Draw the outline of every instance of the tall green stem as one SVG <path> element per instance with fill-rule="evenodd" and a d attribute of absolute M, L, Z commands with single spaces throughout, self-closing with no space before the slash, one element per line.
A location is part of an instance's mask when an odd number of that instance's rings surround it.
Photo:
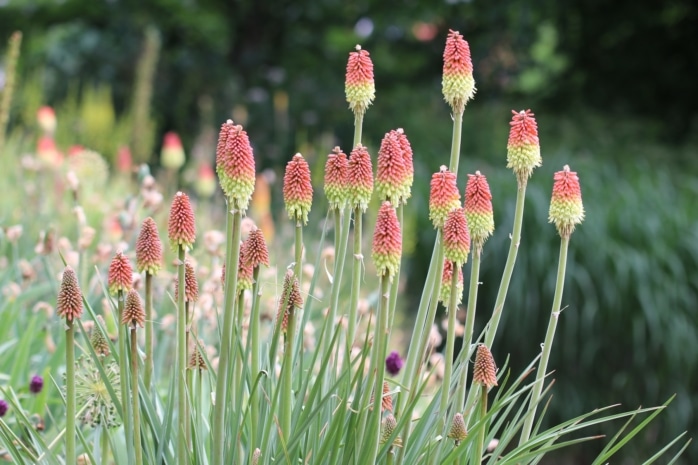
<path fill-rule="evenodd" d="M 442 423 L 442 429 L 446 428 L 447 408 L 449 399 L 451 379 L 453 366 L 453 359 L 455 343 L 455 338 L 456 318 L 458 302 L 458 294 L 457 289 L 459 273 L 458 272 L 457 264 L 453 262 L 451 283 L 450 284 L 451 288 L 450 297 L 448 305 L 448 324 L 446 344 L 446 350 L 444 354 L 445 362 L 444 376 L 441 388 L 440 411 L 440 416 Z"/>
<path fill-rule="evenodd" d="M 357 146 L 357 145 L 361 143 L 362 136 L 362 132 L 363 118 L 364 114 L 358 111 L 355 115 L 355 125 L 353 143 L 353 148 Z"/>
<path fill-rule="evenodd" d="M 391 275 L 382 275 L 379 279 L 380 296 L 377 312 L 377 323 L 375 329 L 375 334 L 373 344 L 373 353 L 371 363 L 371 371 L 376 373 L 374 388 L 374 402 L 373 409 L 371 413 L 371 422 L 369 430 L 369 434 L 373 433 L 369 443 L 372 449 L 368 461 L 363 463 L 375 463 L 379 447 L 380 437 L 380 422 L 381 424 L 383 386 L 385 375 L 385 363 L 384 363 L 389 333 L 388 323 L 389 315 L 389 303 Z"/>
<path fill-rule="evenodd" d="M 153 368 L 153 299 L 152 280 L 153 276 L 150 272 L 146 271 L 145 276 L 145 313 L 146 317 L 145 324 L 145 347 L 144 384 L 147 391 L 150 392 L 151 388 Z"/>
<path fill-rule="evenodd" d="M 485 345 L 491 348 L 495 337 L 505 302 L 511 278 L 515 264 L 520 243 L 526 188 L 526 183 L 518 186 L 517 197 L 513 229 L 510 246 L 505 267 L 496 300 L 490 324 L 485 336 Z"/>
<path fill-rule="evenodd" d="M 127 452 L 129 459 L 135 460 L 134 455 L 133 441 L 129 439 L 132 433 L 131 420 L 132 422 L 132 411 L 128 408 L 129 400 L 129 376 L 127 346 L 127 337 L 126 326 L 121 323 L 123 317 L 124 305 L 124 295 L 123 291 L 118 291 L 117 296 L 117 301 L 118 315 L 117 320 L 119 344 L 119 361 L 120 379 L 121 401 Z"/>
<path fill-rule="evenodd" d="M 301 281 L 302 262 L 303 246 L 303 231 L 302 224 L 299 220 L 296 225 L 295 232 L 295 242 L 294 249 L 295 255 L 294 274 L 297 279 L 300 287 Z"/>
<path fill-rule="evenodd" d="M 483 424 L 479 431 L 478 438 L 475 445 L 475 457 L 476 463 L 480 463 L 482 459 L 484 448 L 484 443 L 486 435 L 486 425 Z M 480 421 L 483 422 L 487 412 L 488 396 L 487 387 L 484 385 L 480 385 L 481 398 L 480 401 Z"/>
<path fill-rule="evenodd" d="M 536 374 L 535 384 L 533 388 L 526 420 L 522 429 L 519 444 L 523 444 L 529 439 L 534 421 L 538 403 L 542 393 L 544 380 L 553 343 L 557 324 L 559 318 L 565 278 L 566 268 L 567 254 L 569 242 L 569 235 L 561 239 L 556 285 L 552 309 L 550 317 L 542 354 Z"/>
<path fill-rule="evenodd" d="M 452 141 L 450 157 L 449 170 L 457 176 L 458 172 L 460 154 L 463 114 L 463 110 L 454 115 L 452 137 Z"/>
<path fill-rule="evenodd" d="M 66 321 L 66 414 L 66 463 L 76 463 L 76 447 L 75 436 L 76 432 L 75 423 L 76 412 L 75 387 L 75 374 L 74 335 L 74 321 L 68 318 Z"/>
<path fill-rule="evenodd" d="M 178 406 L 178 424 L 177 445 L 178 449 L 177 458 L 178 465 L 186 465 L 187 459 L 186 424 L 188 422 L 186 404 L 187 406 L 186 391 L 186 321 L 185 294 L 186 281 L 185 283 L 185 250 L 183 246 L 179 244 L 178 249 L 178 284 L 179 282 L 177 301 L 178 314 L 177 321 L 177 354 Z"/>
<path fill-rule="evenodd" d="M 106 425 L 102 425 L 100 429 L 101 429 L 100 436 L 100 447 L 101 465 L 108 465 L 109 440 L 109 434 L 108 429 Z"/>
<path fill-rule="evenodd" d="M 341 253 L 340 254 L 341 244 L 342 221 L 343 217 L 342 210 L 337 208 L 333 209 L 334 225 L 334 241 L 335 259 L 332 284 L 331 285 L 331 296 L 328 320 L 331 328 L 336 318 L 337 312 L 337 308 L 339 301 L 339 293 L 341 286 L 341 269 L 344 261 L 340 259 Z M 330 335 L 323 340 L 323 354 L 329 349 L 332 339 Z M 332 370 L 327 370 L 327 374 L 326 381 L 328 381 Z"/>
<path fill-rule="evenodd" d="M 463 367 L 461 380 L 456 391 L 456 410 L 461 411 L 465 403 L 465 387 L 467 384 L 468 373 L 469 355 L 474 329 L 479 281 L 479 277 L 481 250 L 477 249 L 473 250 L 467 307 L 466 310 L 466 321 L 463 340 L 462 351 L 465 351 L 466 356 L 462 358 Z"/>
<path fill-rule="evenodd" d="M 362 244 L 362 218 L 363 214 L 360 208 L 354 208 L 354 234 L 353 253 L 352 284 L 350 297 L 348 331 L 347 336 L 350 348 L 353 343 L 356 336 L 356 329 L 358 314 L 358 303 L 360 292 L 363 263 L 363 257 L 361 248 Z"/>
<path fill-rule="evenodd" d="M 9 39 L 7 56 L 5 66 L 5 82 L 0 105 L 0 154 L 1 156 L 4 148 L 7 126 L 9 118 L 14 90 L 17 65 L 20 53 L 20 49 L 22 38 L 22 33 L 16 30 Z"/>
<path fill-rule="evenodd" d="M 251 377 L 253 384 L 261 369 L 260 362 L 260 332 L 259 309 L 261 297 L 259 279 L 260 268 L 258 266 L 253 269 L 253 294 L 252 309 L 250 314 L 249 333 L 251 349 L 250 350 L 250 367 Z M 255 447 L 259 446 L 256 439 L 257 433 L 257 427 L 259 424 L 259 412 L 260 408 L 257 394 L 254 390 L 250 395 L 250 404 L 251 426 L 252 424 L 250 447 Z"/>
<path fill-rule="evenodd" d="M 140 426 L 139 396 L 138 389 L 138 354 L 136 329 L 135 324 L 131 330 L 131 339 L 130 343 L 131 355 L 131 388 L 132 390 L 131 395 L 133 418 L 133 433 L 136 465 L 143 465 Z"/>
<path fill-rule="evenodd" d="M 224 297 L 224 312 L 221 347 L 218 376 L 216 382 L 216 395 L 214 413 L 214 422 L 212 426 L 212 452 L 212 465 L 224 465 L 225 439 L 225 411 L 228 383 L 228 369 L 231 347 L 231 335 L 233 327 L 234 313 L 233 307 L 234 297 L 237 291 L 237 274 L 239 262 L 241 211 L 233 210 L 227 213 L 226 232 L 227 239 L 226 254 L 226 277 Z M 228 207 L 232 206 L 232 200 L 228 198 Z"/>
<path fill-rule="evenodd" d="M 238 396 L 242 396 L 242 392 L 238 391 L 237 385 L 238 386 L 242 377 L 242 359 L 243 355 L 239 350 L 239 342 L 241 325 L 244 311 L 244 296 L 241 292 L 236 299 L 236 310 L 235 323 L 233 326 L 233 331 L 231 335 L 233 360 L 233 369 L 231 373 L 231 386 L 235 387 L 230 392 L 230 404 L 235 406 L 238 402 Z"/>
<path fill-rule="evenodd" d="M 401 262 L 394 276 L 394 283 L 391 288 L 390 295 L 390 303 L 389 328 L 393 327 L 394 318 L 395 314 L 395 310 L 397 302 L 397 298 L 399 287 L 401 268 Z M 404 233 L 404 204 L 400 203 L 396 210 L 397 215 L 400 226 L 400 230 Z"/>

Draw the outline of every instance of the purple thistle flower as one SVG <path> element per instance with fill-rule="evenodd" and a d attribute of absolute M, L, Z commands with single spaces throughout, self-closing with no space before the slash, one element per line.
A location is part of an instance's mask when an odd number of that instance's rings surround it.
<path fill-rule="evenodd" d="M 44 382 L 43 378 L 39 375 L 34 375 L 31 379 L 29 385 L 29 389 L 31 393 L 36 394 L 40 393 L 42 391 Z"/>
<path fill-rule="evenodd" d="M 0 400 L 0 417 L 4 417 L 7 412 L 9 407 L 6 401 L 4 400 Z"/>
<path fill-rule="evenodd" d="M 404 364 L 404 362 L 397 351 L 392 351 L 388 356 L 385 361 L 386 365 L 386 369 L 390 375 L 396 376 L 400 371 Z"/>

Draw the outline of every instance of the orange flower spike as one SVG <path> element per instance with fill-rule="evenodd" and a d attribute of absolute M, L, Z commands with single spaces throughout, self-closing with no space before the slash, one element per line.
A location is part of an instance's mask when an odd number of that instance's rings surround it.
<path fill-rule="evenodd" d="M 60 287 L 57 299 L 57 312 L 60 317 L 64 317 L 67 321 L 72 321 L 76 318 L 80 318 L 83 312 L 83 300 L 82 295 L 75 272 L 70 266 L 66 266 L 64 270 Z"/>
<path fill-rule="evenodd" d="M 196 234 L 195 219 L 192 207 L 188 196 L 182 192 L 177 192 L 171 206 L 168 227 L 168 234 L 171 247 L 176 251 L 180 245 L 187 249 L 192 247 L 196 239 Z"/>
<path fill-rule="evenodd" d="M 400 142 L 395 131 L 391 131 L 386 134 L 382 140 L 378 155 L 375 189 L 381 201 L 386 200 L 397 206 L 400 203 L 405 192 L 405 187 L 408 183 L 409 174 L 404 164 L 402 149 Z"/>
<path fill-rule="evenodd" d="M 373 240 L 372 257 L 379 276 L 388 276 L 392 279 L 399 268 L 402 250 L 402 238 L 400 226 L 395 210 L 390 202 L 383 202 L 379 210 L 376 222 Z"/>
<path fill-rule="evenodd" d="M 486 177 L 479 172 L 481 171 L 476 171 L 475 175 L 469 174 L 465 192 L 465 213 L 472 242 L 476 250 L 481 251 L 485 242 L 494 231 L 494 221 L 492 203 L 492 197 Z"/>
<path fill-rule="evenodd" d="M 365 147 L 359 143 L 350 154 L 348 170 L 348 179 L 350 190 L 349 206 L 353 209 L 358 208 L 365 212 L 370 201 L 373 191 L 373 177 L 371 157 Z"/>
<path fill-rule="evenodd" d="M 255 227 L 250 232 L 246 241 L 244 242 L 241 250 L 244 250 L 244 257 L 249 267 L 253 269 L 263 264 L 268 267 L 270 266 L 268 250 L 262 230 Z"/>
<path fill-rule="evenodd" d="M 442 274 L 442 278 L 440 290 L 439 299 L 445 306 L 449 305 L 452 290 L 451 287 L 451 282 L 453 274 L 453 261 L 445 260 Z M 458 294 L 457 304 L 461 303 L 464 289 L 463 272 L 461 267 L 458 267 L 458 278 L 456 286 L 456 291 Z"/>
<path fill-rule="evenodd" d="M 358 44 L 355 52 L 350 52 L 346 70 L 345 92 L 347 101 L 351 110 L 358 116 L 362 116 L 373 101 L 375 97 L 375 87 L 373 69 L 373 64 L 368 51 L 362 49 Z"/>
<path fill-rule="evenodd" d="M 308 215 L 312 205 L 313 189 L 311 183 L 311 175 L 309 165 L 299 152 L 287 164 L 284 178 L 283 189 L 284 202 L 289 218 L 297 222 L 302 222 L 307 225 Z"/>
<path fill-rule="evenodd" d="M 348 166 L 348 159 L 345 153 L 341 151 L 340 147 L 334 147 L 333 153 L 329 154 L 325 167 L 324 186 L 324 191 L 331 209 L 343 209 L 346 205 L 349 199 Z"/>
<path fill-rule="evenodd" d="M 459 207 L 451 211 L 446 218 L 443 229 L 444 255 L 446 261 L 452 261 L 456 263 L 456 266 L 460 268 L 467 260 L 470 249 L 470 237 L 468 229 L 468 224 L 464 209 Z"/>
<path fill-rule="evenodd" d="M 145 310 L 144 312 L 142 301 L 137 291 L 131 289 L 127 295 L 122 318 L 122 324 L 135 328 L 137 326 L 143 327 L 145 320 Z"/>
<path fill-rule="evenodd" d="M 302 308 L 304 302 L 301 294 L 298 280 L 294 275 L 292 270 L 288 270 L 285 276 L 284 280 L 282 293 L 280 297 L 277 315 L 277 321 L 282 318 L 281 328 L 284 334 L 287 330 L 289 318 L 293 318 L 296 308 Z"/>
<path fill-rule="evenodd" d="M 111 261 L 108 271 L 108 287 L 111 294 L 115 294 L 120 291 L 127 292 L 132 288 L 133 272 L 129 259 L 120 251 L 118 251 Z"/>
<path fill-rule="evenodd" d="M 432 221 L 435 228 L 443 228 L 447 216 L 450 211 L 460 207 L 460 194 L 456 182 L 456 175 L 448 170 L 446 166 L 441 166 L 441 170 L 432 176 L 430 188 L 429 211 L 429 217 Z"/>
<path fill-rule="evenodd" d="M 452 108 L 455 113 L 462 113 L 467 102 L 472 99 L 475 93 L 475 82 L 473 76 L 473 67 L 468 43 L 459 32 L 450 30 L 446 42 L 443 58 L 442 90 L 445 100 Z"/>
<path fill-rule="evenodd" d="M 407 173 L 404 188 L 405 190 L 402 195 L 402 199 L 403 203 L 411 197 L 411 190 L 413 183 L 414 175 L 413 152 L 409 141 L 402 128 L 399 128 L 394 131 L 397 135 L 398 140 L 401 148 L 403 159 L 403 163 Z"/>
<path fill-rule="evenodd" d="M 241 125 L 234 125 L 233 120 L 228 120 L 221 127 L 216 152 L 216 169 L 221 187 L 227 197 L 233 204 L 230 208 L 235 208 L 245 212 L 248 208 L 255 184 L 255 162 L 252 148 L 247 134 Z"/>
<path fill-rule="evenodd" d="M 575 226 L 583 221 L 584 217 L 584 209 L 582 201 L 579 179 L 576 172 L 570 171 L 569 165 L 565 165 L 562 171 L 559 171 L 554 174 L 554 182 L 549 213 L 549 222 L 554 223 L 561 237 L 568 238 L 574 232 Z"/>
<path fill-rule="evenodd" d="M 487 388 L 490 388 L 497 385 L 496 373 L 497 369 L 492 355 L 489 349 L 483 344 L 478 344 L 473 370 L 473 384 L 480 384 Z"/>
<path fill-rule="evenodd" d="M 507 168 L 511 168 L 516 175 L 520 186 L 524 185 L 532 173 L 534 168 L 541 166 L 542 162 L 538 133 L 537 123 L 532 112 L 528 110 L 517 112 L 512 110 L 513 116 L 510 125 L 510 132 L 507 147 Z"/>
<path fill-rule="evenodd" d="M 162 263 L 163 249 L 156 223 L 152 218 L 148 217 L 143 222 L 142 227 L 136 242 L 136 267 L 139 272 L 146 272 L 152 275 L 157 274 L 160 269 Z"/>

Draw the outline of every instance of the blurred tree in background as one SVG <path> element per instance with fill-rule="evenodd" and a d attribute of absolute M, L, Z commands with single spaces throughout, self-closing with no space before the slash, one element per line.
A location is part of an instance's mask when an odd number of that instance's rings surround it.
<path fill-rule="evenodd" d="M 532 108 L 539 118 L 544 164 L 529 184 L 522 248 L 504 314 L 499 346 L 493 348 L 498 361 L 512 353 L 512 365 L 520 368 L 538 353 L 552 298 L 557 248 L 554 227 L 545 224 L 553 173 L 567 162 L 580 174 L 588 217 L 572 241 L 563 315 L 551 364 L 559 373 L 550 415 L 557 419 L 620 401 L 627 407 L 662 403 L 671 393 L 679 394 L 660 430 L 655 430 L 637 450 L 698 426 L 693 413 L 698 401 L 698 280 L 698 174 L 695 156 L 698 149 L 698 62 L 693 58 L 698 47 L 698 6 L 688 0 L 603 2 L 599 0 L 479 2 L 466 0 L 381 2 L 377 1 L 140 0 L 6 0 L 0 3 L 0 37 L 3 41 L 16 29 L 24 32 L 18 99 L 11 123 L 17 128 L 33 126 L 37 107 L 46 103 L 58 108 L 59 125 L 68 126 L 70 139 L 101 151 L 112 161 L 120 145 L 140 143 L 149 162 L 156 163 L 162 133 L 172 130 L 180 133 L 191 159 L 211 164 L 217 126 L 229 116 L 247 127 L 261 167 L 279 171 L 292 154 L 300 150 L 318 170 L 335 144 L 349 150 L 353 120 L 344 102 L 344 69 L 348 52 L 358 43 L 370 51 L 375 64 L 377 97 L 364 122 L 364 140 L 374 153 L 384 132 L 402 126 L 413 144 L 418 181 L 427 179 L 449 157 L 451 118 L 440 94 L 441 60 L 444 38 L 449 28 L 461 31 L 471 44 L 478 94 L 465 111 L 462 174 L 480 169 L 490 177 L 497 219 L 512 219 L 515 179 L 504 167 L 510 109 Z M 406 266 L 407 289 L 420 290 L 434 237 L 426 217 L 428 184 L 416 184 L 407 238 L 414 257 Z M 497 222 L 498 233 L 484 251 L 479 316 L 491 310 L 506 252 L 510 224 Z M 148 55 L 154 67 L 153 81 L 139 88 L 137 74 L 147 74 Z M 525 288 L 515 277 L 527 274 L 538 286 Z M 698 448 L 691 447 L 687 463 L 698 463 Z M 61 120 L 61 114 L 76 114 L 72 120 Z"/>

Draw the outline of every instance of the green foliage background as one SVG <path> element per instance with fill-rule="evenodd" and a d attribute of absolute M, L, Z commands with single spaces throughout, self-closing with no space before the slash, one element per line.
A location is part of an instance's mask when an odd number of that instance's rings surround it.
<path fill-rule="evenodd" d="M 427 220 L 428 176 L 447 160 L 451 131 L 450 116 L 439 94 L 442 44 L 448 28 L 460 30 L 471 44 L 478 94 L 466 110 L 460 179 L 478 169 L 489 176 L 494 197 L 497 233 L 484 250 L 479 314 L 483 317 L 492 307 L 506 253 L 515 189 L 514 175 L 504 169 L 509 109 L 532 108 L 538 117 L 544 163 L 529 183 L 522 247 L 503 318 L 501 344 L 492 349 L 499 361 L 512 354 L 512 366 L 520 366 L 538 353 L 552 298 L 558 241 L 552 226 L 545 226 L 553 172 L 569 162 L 581 177 L 587 218 L 572 238 L 564 310 L 550 367 L 564 368 L 550 412 L 553 421 L 619 401 L 627 407 L 660 404 L 672 393 L 679 393 L 650 444 L 696 428 L 698 335 L 698 241 L 697 172 L 696 60 L 689 58 L 698 45 L 694 24 L 698 8 L 686 0 L 651 2 L 549 1 L 471 2 L 283 1 L 277 2 L 205 0 L 190 3 L 167 0 L 99 2 L 71 0 L 7 1 L 0 9 L 0 40 L 16 29 L 25 33 L 18 94 L 11 127 L 33 127 L 36 108 L 45 103 L 56 106 L 66 143 L 82 143 L 113 158 L 120 143 L 130 140 L 132 123 L 135 64 L 142 52 L 146 28 L 156 31 L 161 50 L 157 64 L 151 113 L 156 142 L 165 130 L 177 130 L 188 148 L 228 116 L 246 124 L 261 167 L 281 172 L 284 162 L 298 149 L 319 169 L 333 145 L 348 146 L 353 131 L 342 94 L 346 54 L 359 41 L 370 52 L 375 64 L 377 100 L 366 116 L 364 133 L 374 153 L 384 132 L 402 126 L 413 144 L 417 174 L 413 205 L 420 213 L 409 219 L 412 256 L 404 274 L 410 302 L 418 299 L 434 234 Z M 698 448 L 690 448 L 686 463 L 698 462 Z M 158 153 L 157 143 L 150 142 L 150 154 Z M 78 115 L 72 120 L 61 120 L 61 115 Z M 369 36 L 358 34 L 370 26 Z M 417 306 L 405 304 L 405 313 Z"/>

